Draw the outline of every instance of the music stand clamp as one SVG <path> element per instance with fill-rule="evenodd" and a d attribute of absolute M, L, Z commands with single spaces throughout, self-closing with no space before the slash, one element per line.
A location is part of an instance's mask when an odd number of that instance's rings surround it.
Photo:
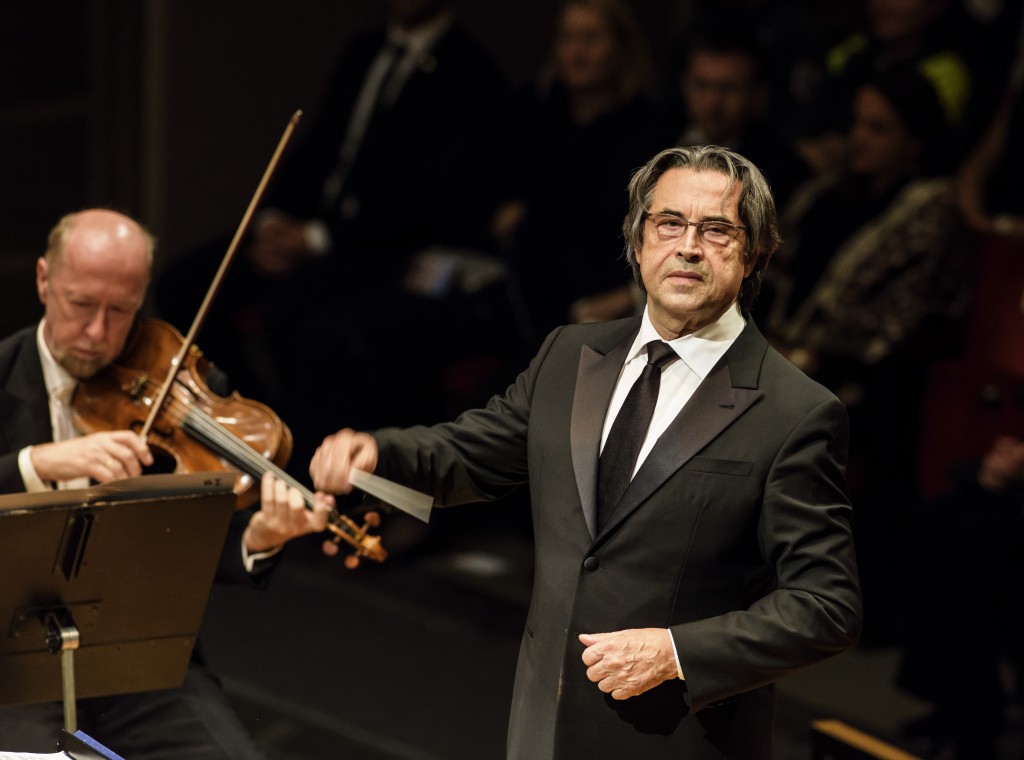
<path fill-rule="evenodd" d="M 52 654 L 61 653 L 62 694 L 65 730 L 73 734 L 77 729 L 77 718 L 74 671 L 74 651 L 79 648 L 80 634 L 68 609 L 61 608 L 47 613 L 44 620 L 45 640 L 48 650 Z"/>

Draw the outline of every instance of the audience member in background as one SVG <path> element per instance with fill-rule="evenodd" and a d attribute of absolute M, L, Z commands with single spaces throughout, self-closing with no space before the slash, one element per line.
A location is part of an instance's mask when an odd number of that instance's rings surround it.
<path fill-rule="evenodd" d="M 318 109 L 286 155 L 266 199 L 267 208 L 258 217 L 204 331 L 203 341 L 231 374 L 252 385 L 249 393 L 285 410 L 291 394 L 286 373 L 289 346 L 311 303 L 397 286 L 412 251 L 437 241 L 435 203 L 442 160 L 452 139 L 466 118 L 504 88 L 504 77 L 492 59 L 465 31 L 448 0 L 389 0 L 387 25 L 354 37 L 339 56 Z M 190 257 L 157 285 L 157 306 L 163 317 L 180 326 L 189 324 L 201 293 L 190 282 L 209 282 L 227 245 L 220 242 Z"/>
<path fill-rule="evenodd" d="M 1019 601 L 1024 582 L 1024 440 L 1006 435 L 996 439 L 979 462 L 965 464 L 956 472 L 954 489 L 925 504 L 913 526 L 909 545 L 914 593 L 910 598 L 911 620 L 897 685 L 934 704 L 935 712 L 913 728 L 922 729 L 932 738 L 932 758 L 947 744 L 953 746 L 955 760 L 998 760 L 998 741 L 1007 719 L 1006 709 L 1013 699 L 1019 701 L 1024 683 L 1024 608 Z M 1004 685 L 1004 664 L 1012 675 L 1013 687 Z M 949 667 L 951 655 L 957 664 Z"/>
<path fill-rule="evenodd" d="M 375 280 L 395 266 L 393 256 L 401 257 L 438 240 L 432 201 L 436 194 L 442 158 L 460 126 L 503 87 L 504 79 L 496 64 L 459 23 L 448 0 L 390 0 L 388 27 L 355 38 L 337 63 L 320 108 L 307 137 L 284 166 L 267 202 L 275 211 L 263 215 L 252 236 L 247 254 L 258 270 L 272 274 L 293 269 L 302 262 L 330 252 L 346 260 L 342 273 L 358 273 Z M 365 286 L 364 280 L 337 283 L 344 288 L 358 290 Z M 395 220 L 396 208 L 401 210 L 401 220 Z"/>
<path fill-rule="evenodd" d="M 1022 24 L 1020 51 L 1009 78 L 1009 82 L 999 107 L 981 139 L 964 162 L 957 177 L 957 201 L 967 223 L 978 233 L 1015 239 L 1024 244 L 1024 190 L 1020 182 L 1021 172 L 1024 168 L 1024 146 L 1020 139 L 1010 139 L 1024 134 L 1024 24 Z"/>
<path fill-rule="evenodd" d="M 725 34 L 740 25 L 748 30 L 760 51 L 758 79 L 767 85 L 769 96 L 761 113 L 776 130 L 789 137 L 793 136 L 802 106 L 822 79 L 822 63 L 828 50 L 861 22 L 860 1 L 824 3 L 813 0 L 715 0 L 715 2 L 689 3 L 679 13 L 683 29 L 679 39 L 667 52 L 669 71 L 684 71 L 695 40 L 711 29 L 721 29 Z M 678 83 L 672 80 L 668 89 L 674 89 Z"/>
<path fill-rule="evenodd" d="M 809 96 L 798 130 L 802 136 L 796 145 L 807 161 L 819 171 L 827 172 L 842 164 L 843 134 L 850 123 L 855 94 L 864 83 L 876 75 L 896 68 L 913 67 L 931 82 L 941 104 L 950 142 L 960 151 L 970 136 L 969 116 L 985 101 L 982 83 L 972 72 L 973 63 L 964 52 L 963 34 L 967 21 L 954 0 L 865 0 L 866 24 L 830 50 L 826 58 L 824 75 L 815 93 Z"/>
<path fill-rule="evenodd" d="M 729 148 L 747 157 L 760 168 L 770 183 L 779 207 L 784 208 L 794 188 L 810 176 L 810 169 L 766 118 L 765 113 L 771 95 L 768 82 L 763 78 L 768 68 L 761 49 L 752 31 L 744 29 L 741 22 L 728 25 L 715 25 L 696 35 L 690 43 L 688 61 L 679 83 L 685 108 L 686 127 L 677 142 L 681 145 L 714 144 Z"/>
<path fill-rule="evenodd" d="M 1000 107 L 993 117 L 983 137 L 961 167 L 956 184 L 958 205 L 967 223 L 975 234 L 975 274 L 978 292 L 972 305 L 967 356 L 980 364 L 1024 380 L 1024 352 L 1021 348 L 1024 331 L 1024 192 L 1019 179 L 1024 169 L 1024 148 L 1019 137 L 1024 131 L 1024 16 L 1019 27 L 1018 53 Z"/>
<path fill-rule="evenodd" d="M 560 9 L 551 57 L 537 86 L 516 94 L 490 114 L 455 174 L 459 187 L 450 197 L 455 206 L 448 220 L 476 243 L 502 253 L 520 280 L 535 344 L 554 326 L 570 321 L 594 321 L 624 316 L 637 310 L 637 299 L 624 258 L 618 222 L 626 212 L 625 189 L 632 171 L 648 156 L 674 139 L 654 108 L 650 93 L 654 80 L 649 47 L 629 7 L 619 0 L 570 0 Z"/>
<path fill-rule="evenodd" d="M 904 516 L 915 497 L 914 473 L 921 392 L 928 363 L 959 348 L 956 328 L 965 310 L 970 279 L 951 180 L 941 172 L 943 112 L 931 84 L 912 67 L 882 74 L 858 90 L 854 99 L 854 123 L 848 135 L 848 158 L 845 172 L 813 180 L 797 191 L 782 221 L 786 242 L 779 254 L 778 277 L 766 283 L 766 296 L 758 308 L 766 317 L 769 339 L 806 371 L 839 395 L 851 412 L 850 486 L 859 509 L 855 528 L 866 602 L 865 639 L 877 641 L 894 633 L 895 573 Z"/>
<path fill-rule="evenodd" d="M 1024 611 L 1019 598 L 1024 582 L 1024 351 L 1024 196 L 1014 178 L 1024 166 L 1022 148 L 1009 137 L 1020 133 L 1024 116 L 1022 89 L 1024 56 L 1020 56 L 1002 104 L 982 140 L 962 167 L 957 180 L 957 201 L 975 235 L 973 271 L 976 284 L 963 354 L 936 367 L 926 391 L 928 444 L 922 449 L 924 483 L 935 494 L 918 511 L 908 545 L 914 590 L 898 686 L 934 704 L 934 712 L 906 728 L 930 737 L 934 757 L 951 745 L 957 760 L 997 759 L 1000 736 L 1007 726 L 1007 707 L 1021 699 L 1024 682 Z M 946 668 L 951 651 L 957 652 L 957 667 Z M 1014 684 L 1004 683 L 1009 672 Z"/>

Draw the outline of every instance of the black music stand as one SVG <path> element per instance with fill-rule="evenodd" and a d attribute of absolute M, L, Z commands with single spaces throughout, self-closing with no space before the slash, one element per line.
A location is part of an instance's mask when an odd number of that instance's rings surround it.
<path fill-rule="evenodd" d="M 150 475 L 85 489 L 0 496 L 0 555 L 5 569 L 0 574 L 0 706 L 64 700 L 66 730 L 75 732 L 75 697 L 89 697 L 179 687 L 183 682 L 235 504 L 234 473 L 210 472 L 178 475 Z"/>

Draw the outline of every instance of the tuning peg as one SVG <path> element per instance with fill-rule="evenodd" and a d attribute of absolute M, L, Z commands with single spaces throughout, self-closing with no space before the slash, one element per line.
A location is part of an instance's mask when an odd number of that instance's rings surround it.
<path fill-rule="evenodd" d="M 331 538 L 324 541 L 322 545 L 322 551 L 326 556 L 333 557 L 339 553 L 339 547 L 340 537 L 336 535 Z"/>

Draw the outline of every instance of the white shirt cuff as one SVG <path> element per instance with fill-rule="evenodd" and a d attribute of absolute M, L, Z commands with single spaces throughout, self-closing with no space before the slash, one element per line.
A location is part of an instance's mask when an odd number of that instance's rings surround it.
<path fill-rule="evenodd" d="M 31 456 L 32 446 L 28 446 L 20 450 L 18 457 L 19 470 L 27 492 L 38 492 L 52 490 L 51 486 L 43 482 L 37 474 L 31 461 Z"/>
<path fill-rule="evenodd" d="M 260 552 L 249 553 L 245 545 L 244 536 L 241 542 L 242 559 L 246 572 L 253 573 L 257 562 L 263 560 L 268 559 L 281 551 L 284 546 L 279 546 L 272 549 Z"/>
<path fill-rule="evenodd" d="M 674 638 L 671 633 L 670 629 L 665 629 L 668 634 L 672 647 L 676 665 L 678 678 L 685 681 L 685 677 L 681 665 Z"/>

